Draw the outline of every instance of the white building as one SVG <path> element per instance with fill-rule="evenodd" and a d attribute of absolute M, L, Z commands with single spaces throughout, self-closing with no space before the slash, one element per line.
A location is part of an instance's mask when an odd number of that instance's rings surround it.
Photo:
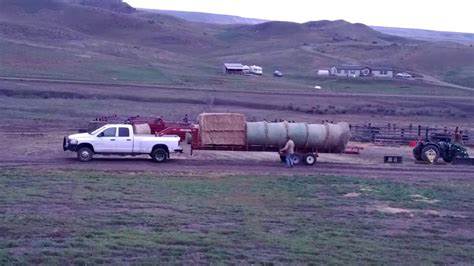
<path fill-rule="evenodd" d="M 317 75 L 320 76 L 329 76 L 330 74 L 330 70 L 324 69 L 320 69 L 317 71 Z"/>
<path fill-rule="evenodd" d="M 345 66 L 335 66 L 331 67 L 330 72 L 330 74 L 335 76 L 342 77 L 362 77 L 369 76 L 372 70 L 368 67 L 362 66 L 348 66 L 343 65 Z"/>
<path fill-rule="evenodd" d="M 381 67 L 383 68 L 372 68 L 372 72 L 371 70 L 373 76 L 376 77 L 388 78 L 392 78 L 394 77 L 394 73 L 393 69 L 389 68 L 385 68 Z"/>
<path fill-rule="evenodd" d="M 240 63 L 224 63 L 223 68 L 223 72 L 229 74 L 243 74 L 244 72 L 244 65 L 243 65 Z"/>

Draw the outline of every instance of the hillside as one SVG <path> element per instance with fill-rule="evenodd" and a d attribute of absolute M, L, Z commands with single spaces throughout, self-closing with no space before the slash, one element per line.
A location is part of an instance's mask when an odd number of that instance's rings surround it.
<path fill-rule="evenodd" d="M 430 41 L 445 41 L 456 42 L 464 44 L 470 44 L 474 43 L 474 33 L 447 32 L 417 29 L 375 26 L 369 26 L 373 29 L 385 34 L 407 38 Z M 268 20 L 256 19 L 227 15 L 215 14 L 200 12 L 173 11 L 169 10 L 158 10 L 142 9 L 148 12 L 171 15 L 188 21 L 205 23 L 220 24 L 250 24 L 250 25 L 268 22 Z M 328 21 L 321 21 L 322 25 Z"/>
<path fill-rule="evenodd" d="M 237 16 L 226 15 L 205 13 L 199 12 L 176 11 L 168 10 L 144 9 L 139 9 L 143 11 L 147 12 L 174 16 L 188 21 L 195 22 L 214 24 L 257 24 L 267 22 L 266 20 L 259 19 L 245 18 Z"/>
<path fill-rule="evenodd" d="M 445 41 L 456 42 L 464 44 L 474 44 L 474 33 L 445 32 L 441 31 L 437 31 L 417 29 L 396 28 L 392 27 L 385 27 L 373 26 L 374 29 L 380 32 L 387 34 L 403 37 L 416 39 L 430 41 Z"/>
<path fill-rule="evenodd" d="M 285 73 L 285 79 L 277 81 L 270 76 L 264 76 L 257 80 L 247 79 L 248 86 L 307 86 L 314 83 L 316 70 L 338 64 L 360 64 L 372 66 L 386 66 L 405 71 L 410 71 L 466 86 L 474 87 L 474 51 L 471 46 L 446 42 L 430 42 L 384 34 L 365 25 L 342 20 L 332 21 L 315 21 L 302 24 L 275 21 L 256 24 L 220 25 L 191 22 L 160 13 L 136 10 L 119 0 L 0 0 L 0 55 L 2 62 L 0 70 L 2 76 L 23 76 L 79 79 L 150 82 L 164 84 L 186 84 L 190 86 L 206 86 L 210 84 L 230 86 L 245 86 L 241 81 L 234 82 L 219 74 L 222 62 L 238 62 L 262 65 L 267 73 L 277 69 Z"/>

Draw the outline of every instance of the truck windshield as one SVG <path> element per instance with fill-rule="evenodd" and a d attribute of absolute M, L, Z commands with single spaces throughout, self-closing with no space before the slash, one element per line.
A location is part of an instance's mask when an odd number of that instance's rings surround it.
<path fill-rule="evenodd" d="M 105 125 L 101 127 L 89 133 L 89 134 L 94 135 L 95 135 L 101 131 L 101 130 L 105 129 L 106 125 Z"/>

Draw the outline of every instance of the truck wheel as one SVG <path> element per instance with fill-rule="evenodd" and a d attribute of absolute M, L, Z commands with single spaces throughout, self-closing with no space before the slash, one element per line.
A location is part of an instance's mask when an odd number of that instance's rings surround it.
<path fill-rule="evenodd" d="M 166 151 L 164 149 L 158 148 L 152 152 L 151 156 L 153 160 L 153 161 L 158 162 L 163 162 L 167 160 L 168 159 L 168 155 Z"/>
<path fill-rule="evenodd" d="M 82 147 L 84 148 L 80 148 L 77 152 L 77 156 L 79 160 L 79 161 L 83 162 L 87 162 L 93 159 L 93 153 L 91 149 L 87 147 Z"/>
<path fill-rule="evenodd" d="M 311 153 L 307 153 L 309 154 L 305 154 L 303 158 L 303 162 L 307 165 L 313 165 L 315 164 L 317 160 L 315 155 Z"/>
<path fill-rule="evenodd" d="M 296 154 L 293 154 L 291 158 L 292 158 L 293 164 L 296 165 L 300 164 L 301 160 L 301 156 L 300 155 L 295 153 Z"/>
<path fill-rule="evenodd" d="M 426 145 L 422 150 L 422 160 L 433 164 L 436 163 L 440 155 L 440 152 L 438 148 L 434 145 Z"/>

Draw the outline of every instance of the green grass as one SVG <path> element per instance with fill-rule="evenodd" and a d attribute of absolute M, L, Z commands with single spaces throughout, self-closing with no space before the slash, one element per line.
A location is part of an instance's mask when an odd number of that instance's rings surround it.
<path fill-rule="evenodd" d="M 474 88 L 474 68 L 470 68 L 456 69 L 450 70 L 442 74 L 444 80 L 451 83 L 472 88 Z"/>
<path fill-rule="evenodd" d="M 0 212 L 0 264 L 18 263 L 22 264 L 39 263 L 47 264 L 142 263 L 164 262 L 173 263 L 242 263 L 275 262 L 279 263 L 370 264 L 387 264 L 471 263 L 474 259 L 472 235 L 460 234 L 458 230 L 470 230 L 469 218 L 431 215 L 423 211 L 434 210 L 456 214 L 472 213 L 470 202 L 474 201 L 474 188 L 469 184 L 440 184 L 434 183 L 408 184 L 393 181 L 335 176 L 297 176 L 293 177 L 263 176 L 170 176 L 136 172 L 123 173 L 105 172 L 36 172 L 16 170 L 4 170 L 0 175 Z M 383 213 L 374 208 L 379 205 L 411 209 L 414 215 Z M 413 194 L 440 201 L 432 203 L 414 201 Z M 359 197 L 350 198 L 343 195 L 354 192 L 360 193 Z"/>

